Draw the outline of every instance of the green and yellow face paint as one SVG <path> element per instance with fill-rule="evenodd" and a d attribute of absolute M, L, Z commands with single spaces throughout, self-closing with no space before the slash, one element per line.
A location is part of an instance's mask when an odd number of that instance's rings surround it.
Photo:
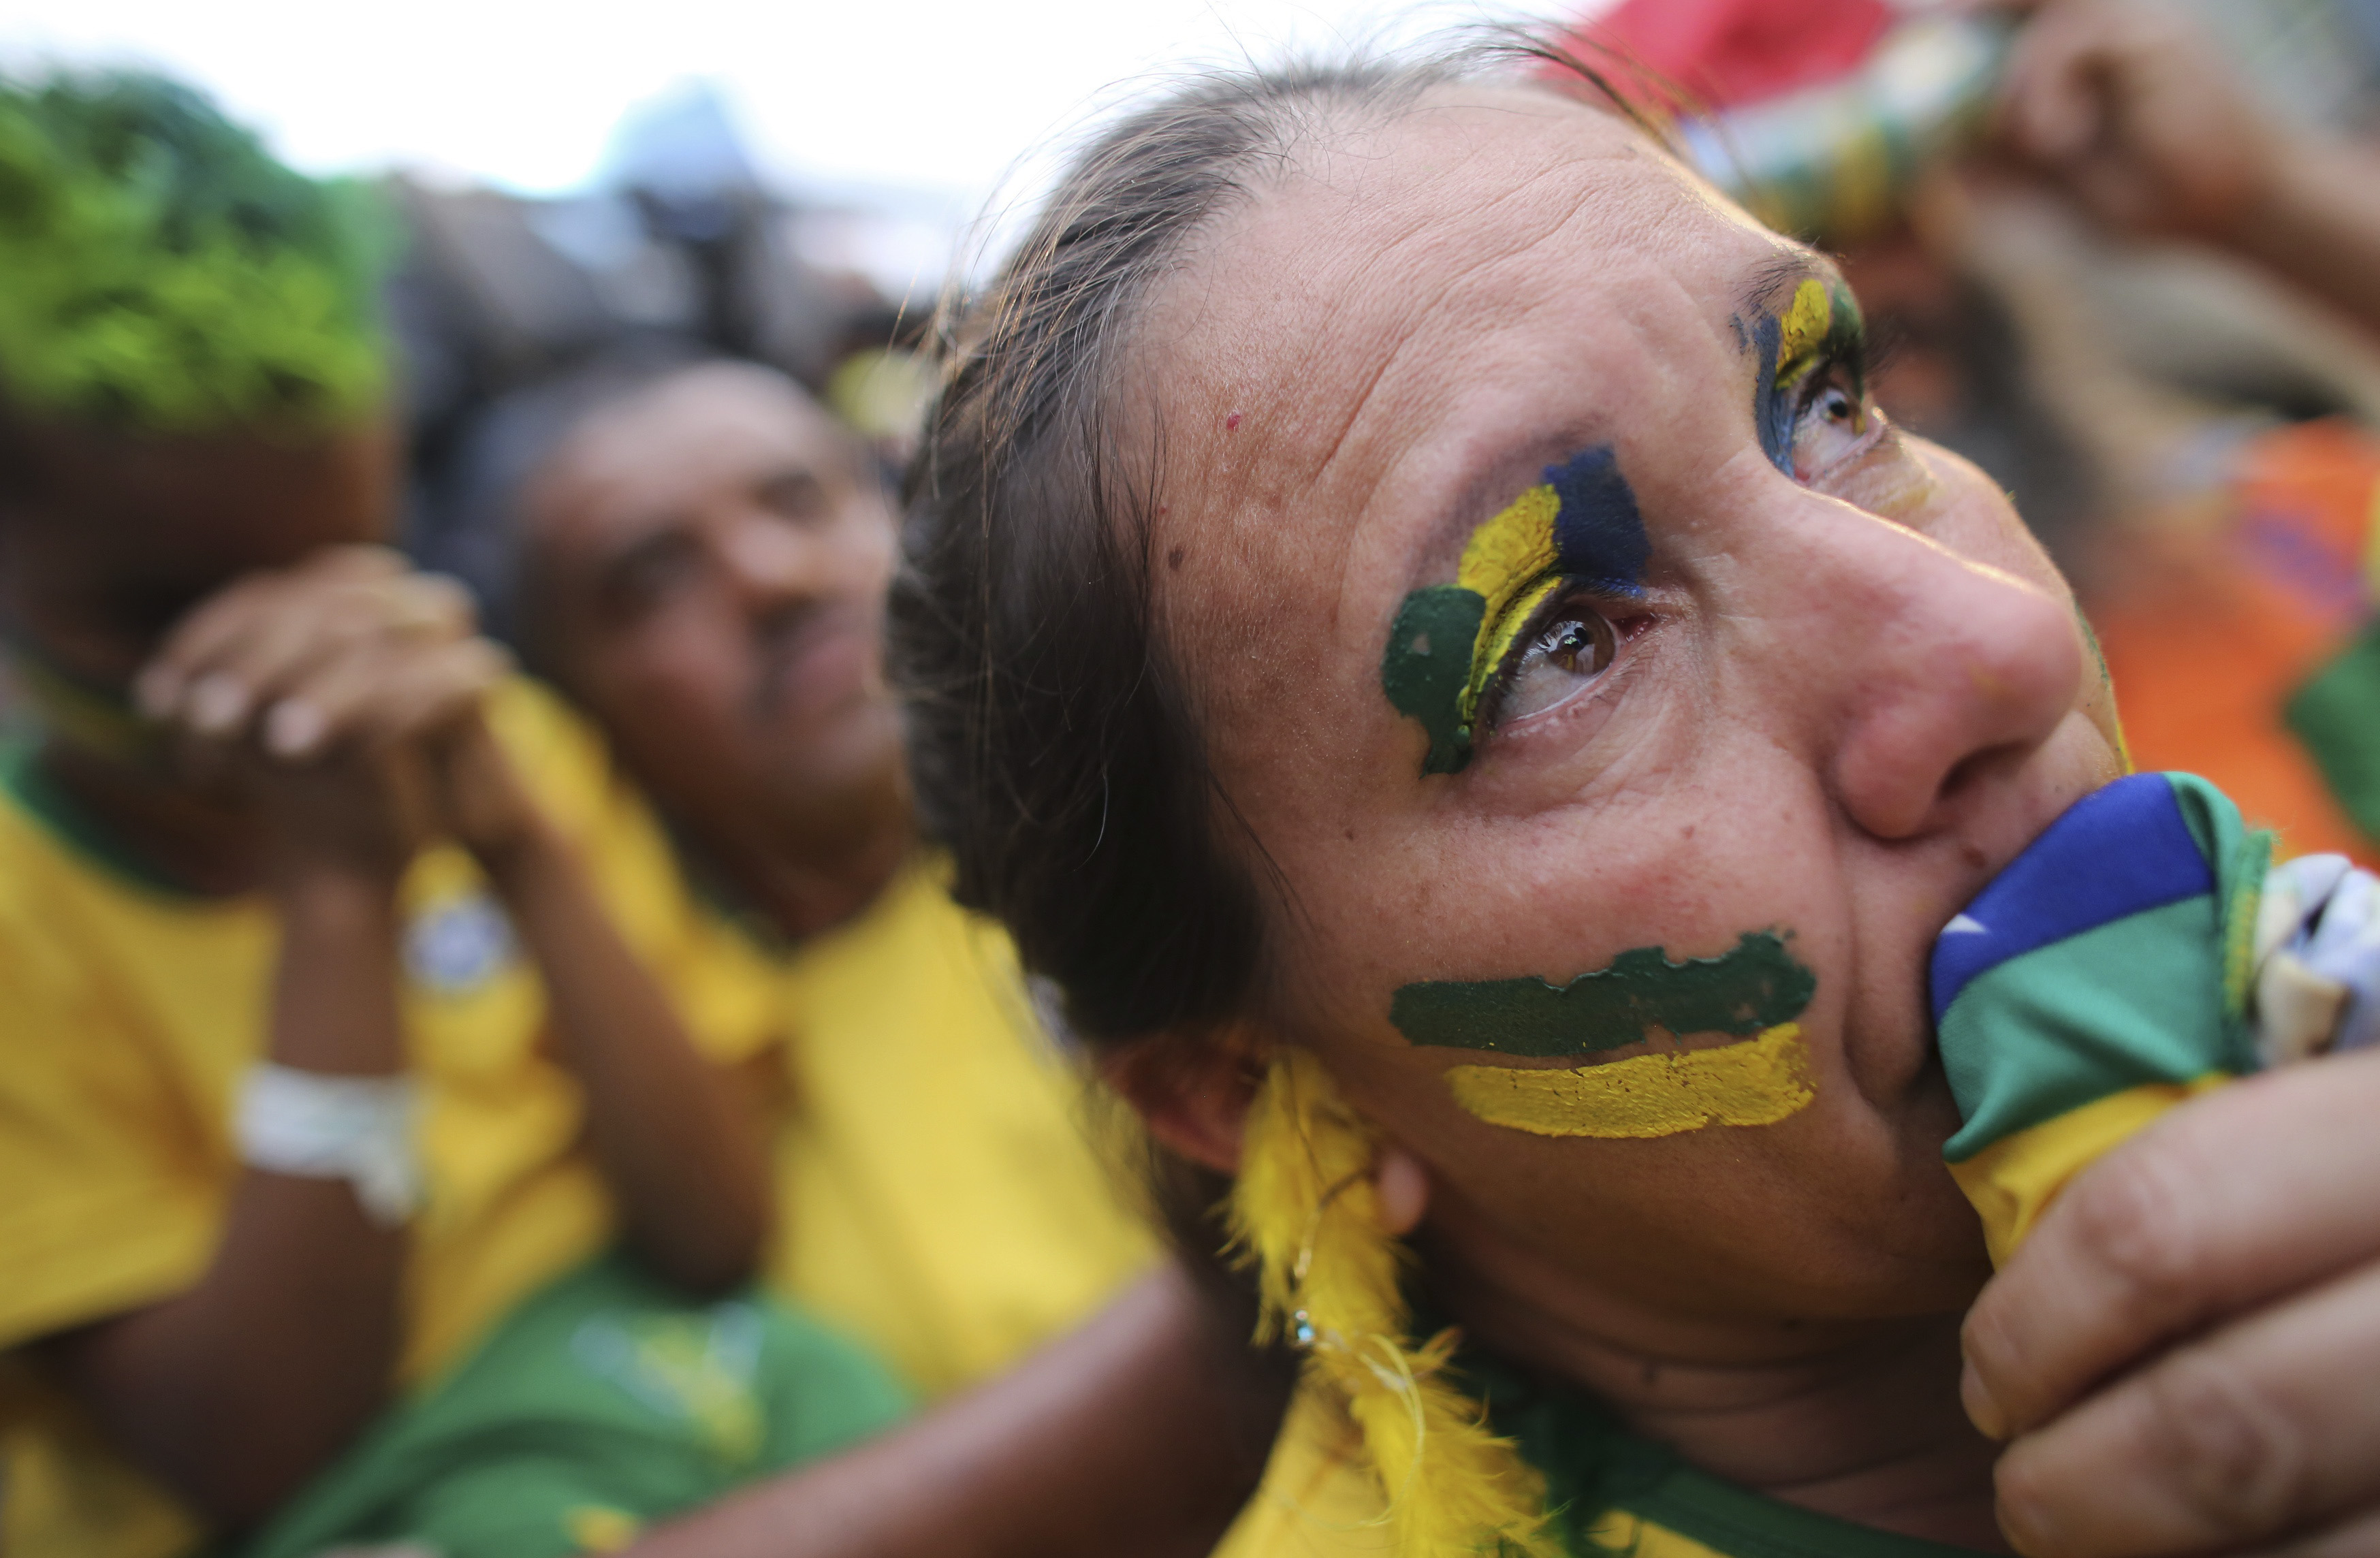
<path fill-rule="evenodd" d="M 1718 1125 L 1763 1126 L 1788 1118 L 1814 1100 L 1807 1050 L 1798 1021 L 1815 993 L 1816 975 L 1792 956 L 1779 934 L 1744 933 L 1722 956 L 1671 961 L 1658 946 L 1624 952 L 1609 966 L 1558 986 L 1536 978 L 1409 983 L 1392 996 L 1390 1020 L 1412 1043 L 1540 1058 L 1589 1054 L 1654 1039 L 1719 1033 L 1741 1041 L 1718 1047 L 1658 1053 L 1568 1069 L 1458 1065 L 1444 1073 L 1451 1093 L 1466 1111 L 1488 1123 L 1548 1137 L 1658 1138 Z"/>
<path fill-rule="evenodd" d="M 1475 530 L 1463 550 L 1455 583 L 1427 587 L 1407 595 L 1393 624 L 1381 666 L 1382 688 L 1395 709 L 1423 724 L 1431 743 L 1422 769 L 1426 774 L 1458 773 L 1469 761 L 1484 695 L 1538 608 L 1566 585 L 1582 583 L 1613 595 L 1640 595 L 1650 549 L 1633 495 L 1610 446 L 1600 444 L 1545 471 L 1543 480 Z"/>
<path fill-rule="evenodd" d="M 1857 414 L 1864 418 L 1864 385 L 1860 380 L 1864 356 L 1864 325 L 1856 299 L 1847 286 L 1811 276 L 1800 282 L 1784 313 L 1761 319 L 1752 333 L 1761 359 L 1755 388 L 1755 424 L 1765 454 L 1785 474 L 1796 475 L 1793 453 L 1797 420 L 1804 398 L 1798 391 L 1812 374 L 1834 362 L 1846 365 L 1855 380 L 1851 386 Z"/>

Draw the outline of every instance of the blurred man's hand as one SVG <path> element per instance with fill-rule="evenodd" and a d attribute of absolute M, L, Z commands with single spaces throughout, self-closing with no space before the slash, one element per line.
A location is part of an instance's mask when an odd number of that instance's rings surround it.
<path fill-rule="evenodd" d="M 2288 136 L 2262 109 L 2214 43 L 2173 8 L 2130 0 L 2040 0 L 2019 37 L 2003 81 L 1996 122 L 2004 147 L 2064 187 L 2086 210 L 2125 233 L 2233 242 L 2277 182 L 2289 151 Z"/>
<path fill-rule="evenodd" d="M 500 828 L 516 821 L 517 797 L 480 717 L 482 696 L 510 667 L 505 651 L 478 635 L 470 603 L 452 581 L 411 571 L 399 556 L 379 547 L 331 548 L 293 568 L 243 578 L 192 611 L 141 676 L 136 688 L 144 711 L 173 728 L 185 761 L 248 789 L 286 861 L 330 862 L 393 878 L 429 835 Z"/>

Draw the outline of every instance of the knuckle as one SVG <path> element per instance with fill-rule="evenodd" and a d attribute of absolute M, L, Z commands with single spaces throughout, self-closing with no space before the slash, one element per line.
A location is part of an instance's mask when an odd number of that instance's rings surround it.
<path fill-rule="evenodd" d="M 2189 1512 L 2217 1538 L 2249 1538 L 2289 1528 L 2311 1513 L 2316 1490 L 2312 1459 L 2289 1414 L 2236 1365 L 2216 1356 L 2185 1354 L 2172 1359 L 2152 1376 L 2146 1406 L 2150 1454 Z"/>
<path fill-rule="evenodd" d="M 448 576 L 431 573 L 412 575 L 412 586 L 426 603 L 459 620 L 469 620 L 474 615 L 474 602 L 469 590 L 459 581 Z"/>
<path fill-rule="evenodd" d="M 2002 1456 L 1994 1470 L 1994 1490 L 1998 1516 L 2004 1532 L 2017 1551 L 2028 1558 L 2058 1558 L 2060 1548 L 2056 1537 L 2062 1489 L 2056 1467 L 2049 1459 L 2031 1454 L 2022 1445 Z"/>
<path fill-rule="evenodd" d="M 2166 1144 L 2151 1138 L 2101 1162 L 2069 1191 L 2070 1235 L 2076 1246 L 2114 1279 L 2131 1310 L 2155 1321 L 2168 1322 L 2186 1316 L 2203 1298 L 2207 1263 L 2189 1210 L 2199 1201 L 2188 1161 Z"/>
<path fill-rule="evenodd" d="M 2006 1288 L 1997 1285 L 1985 1289 L 1962 1321 L 1960 1339 L 1962 1356 L 1995 1394 L 2004 1398 L 2028 1355 L 2007 1318 Z"/>
<path fill-rule="evenodd" d="M 325 554 L 323 566 L 328 569 L 378 576 L 403 572 L 409 566 L 402 554 L 393 548 L 377 542 L 352 542 L 331 549 Z"/>
<path fill-rule="evenodd" d="M 501 643 L 482 638 L 474 638 L 462 646 L 463 663 L 477 676 L 491 679 L 499 678 L 508 674 L 514 667 L 515 660 L 510 651 Z"/>

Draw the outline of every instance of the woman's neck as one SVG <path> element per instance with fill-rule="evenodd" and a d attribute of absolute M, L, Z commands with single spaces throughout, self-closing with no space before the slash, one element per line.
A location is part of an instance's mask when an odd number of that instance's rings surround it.
<path fill-rule="evenodd" d="M 1446 1263 L 1465 1274 L 1433 1281 L 1439 1296 L 1475 1342 L 1563 1383 L 1583 1389 L 1616 1411 L 1633 1432 L 1668 1446 L 1699 1469 L 1786 1503 L 1864 1526 L 1987 1552 L 2007 1552 L 1994 1517 L 1991 1473 L 1998 1450 L 1966 1420 L 1958 1397 L 1960 1317 L 1954 1314 L 1852 1324 L 1774 1322 L 1754 1326 L 1649 1315 L 1611 1296 L 1573 1294 L 1566 1306 L 1541 1301 L 1549 1284 L 1499 1283 L 1468 1260 Z"/>

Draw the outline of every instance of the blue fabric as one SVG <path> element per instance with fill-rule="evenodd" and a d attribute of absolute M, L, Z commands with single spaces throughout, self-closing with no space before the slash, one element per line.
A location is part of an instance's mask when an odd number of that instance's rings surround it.
<path fill-rule="evenodd" d="M 2181 810 L 2171 784 L 2164 774 L 2143 773 L 2119 780 L 2077 802 L 1992 882 L 1937 940 L 1930 969 L 1931 1009 L 1938 1029 L 1955 999 L 1974 978 L 2017 956 L 2114 920 L 2215 891 L 2216 874 Z"/>

